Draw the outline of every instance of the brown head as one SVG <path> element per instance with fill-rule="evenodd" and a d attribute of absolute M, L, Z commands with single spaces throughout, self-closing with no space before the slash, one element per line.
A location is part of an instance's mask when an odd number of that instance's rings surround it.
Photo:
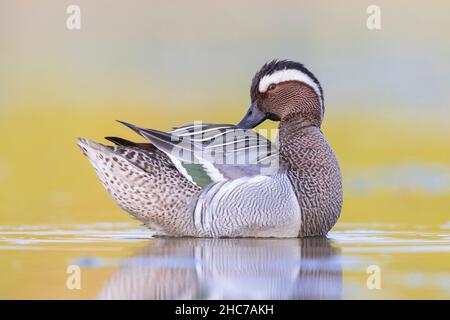
<path fill-rule="evenodd" d="M 265 120 L 268 119 L 276 121 L 287 121 L 295 118 L 315 126 L 320 127 L 323 118 L 324 112 L 323 92 L 320 84 L 316 77 L 305 67 L 301 63 L 285 60 L 274 60 L 265 64 L 256 74 L 253 79 L 251 87 L 251 104 L 247 113 L 238 125 L 240 128 L 253 128 Z"/>

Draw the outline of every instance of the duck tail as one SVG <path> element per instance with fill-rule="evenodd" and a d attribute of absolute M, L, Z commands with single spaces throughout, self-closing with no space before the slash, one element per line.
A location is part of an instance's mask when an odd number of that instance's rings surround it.
<path fill-rule="evenodd" d="M 107 139 L 114 142 L 117 146 L 108 146 L 82 138 L 78 138 L 78 145 L 91 162 L 102 184 L 111 196 L 120 207 L 142 222 L 147 226 L 160 234 L 173 235 L 195 235 L 195 230 L 190 213 L 191 203 L 201 189 L 181 174 L 167 156 L 149 143 L 141 144 L 135 143 L 119 138 L 111 138 Z"/>

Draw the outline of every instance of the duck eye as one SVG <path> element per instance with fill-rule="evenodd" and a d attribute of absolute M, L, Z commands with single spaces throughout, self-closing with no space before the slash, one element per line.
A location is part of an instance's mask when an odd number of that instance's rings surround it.
<path fill-rule="evenodd" d="M 276 84 L 273 83 L 268 86 L 268 90 L 274 90 L 276 88 Z"/>

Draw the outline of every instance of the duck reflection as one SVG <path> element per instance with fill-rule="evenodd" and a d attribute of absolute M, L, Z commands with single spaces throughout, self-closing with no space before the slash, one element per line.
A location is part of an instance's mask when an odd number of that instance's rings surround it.
<path fill-rule="evenodd" d="M 337 299 L 341 298 L 342 274 L 339 249 L 332 246 L 327 238 L 286 239 L 190 239 L 156 238 L 146 247 L 138 252 L 134 257 L 126 259 L 117 272 L 112 277 L 99 294 L 98 299 Z"/>

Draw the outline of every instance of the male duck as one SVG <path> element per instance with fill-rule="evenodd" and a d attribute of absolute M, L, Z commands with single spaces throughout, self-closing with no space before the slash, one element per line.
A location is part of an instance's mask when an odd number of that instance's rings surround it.
<path fill-rule="evenodd" d="M 313 74 L 300 63 L 283 60 L 275 60 L 265 64 L 253 79 L 251 87 L 251 105 L 246 115 L 237 126 L 227 125 L 195 124 L 177 128 L 168 133 L 150 129 L 145 129 L 122 122 L 152 143 L 136 143 L 116 137 L 106 137 L 116 145 L 108 146 L 80 138 L 78 144 L 93 165 L 101 182 L 119 206 L 159 234 L 174 236 L 215 237 L 300 237 L 325 235 L 335 224 L 340 214 L 342 205 L 342 183 L 339 165 L 331 148 L 320 130 L 324 112 L 323 92 L 319 82 Z M 279 121 L 279 145 L 272 144 L 268 140 L 251 129 L 267 119 Z"/>

